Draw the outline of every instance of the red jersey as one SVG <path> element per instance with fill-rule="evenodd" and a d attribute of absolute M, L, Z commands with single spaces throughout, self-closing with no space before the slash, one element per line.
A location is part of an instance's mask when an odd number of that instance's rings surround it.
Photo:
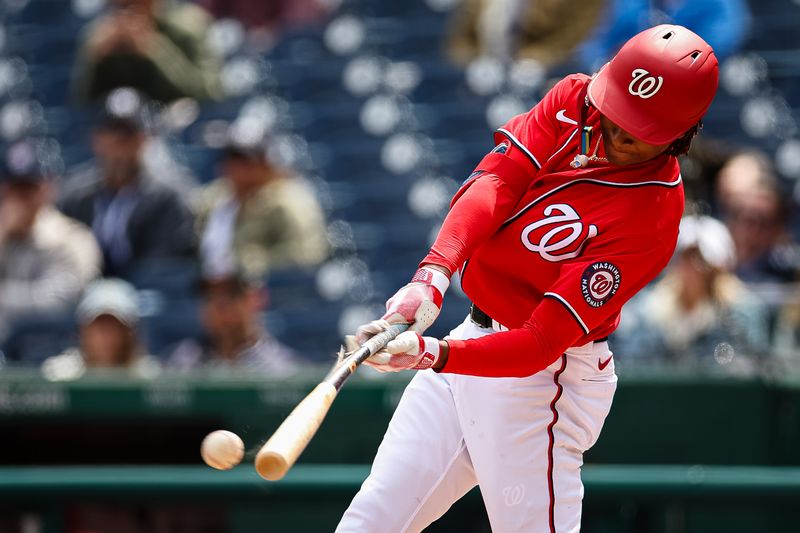
<path fill-rule="evenodd" d="M 497 147 L 481 163 L 456 195 L 440 235 L 423 263 L 435 263 L 453 270 L 461 268 L 463 290 L 480 309 L 510 330 L 529 329 L 528 336 L 501 333 L 468 341 L 451 341 L 450 357 L 444 370 L 483 375 L 524 375 L 533 368 L 544 368 L 565 349 L 607 336 L 617 327 L 621 306 L 662 271 L 673 254 L 685 200 L 676 157 L 663 154 L 640 164 L 618 166 L 604 161 L 605 152 L 600 133 L 600 113 L 592 107 L 585 112 L 585 124 L 597 132 L 587 150 L 599 159 L 580 169 L 569 166 L 580 149 L 581 94 L 589 79 L 586 75 L 571 75 L 559 82 L 531 111 L 513 118 L 495 133 Z M 518 350 L 517 358 L 533 357 L 525 349 L 558 352 L 537 355 L 535 367 L 529 360 L 511 369 L 459 368 L 460 361 L 485 355 L 492 347 Z"/>

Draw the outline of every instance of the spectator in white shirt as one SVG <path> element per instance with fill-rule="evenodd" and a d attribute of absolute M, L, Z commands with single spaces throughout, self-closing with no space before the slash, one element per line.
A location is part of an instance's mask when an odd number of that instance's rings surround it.
<path fill-rule="evenodd" d="M 100 251 L 89 229 L 55 209 L 52 204 L 52 152 L 47 150 L 49 143 L 36 141 L 22 141 L 11 146 L 4 155 L 0 179 L 0 340 L 16 320 L 26 317 L 67 312 L 75 303 L 84 287 L 99 274 L 101 262 Z"/>

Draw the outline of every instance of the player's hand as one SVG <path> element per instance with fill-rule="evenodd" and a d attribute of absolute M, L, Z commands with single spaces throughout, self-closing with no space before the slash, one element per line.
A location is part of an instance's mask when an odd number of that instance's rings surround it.
<path fill-rule="evenodd" d="M 438 362 L 440 355 L 439 341 L 431 337 L 422 337 L 417 332 L 407 331 L 402 333 L 388 343 L 384 349 L 376 353 L 363 363 L 382 372 L 396 372 L 409 369 L 420 370 L 430 368 Z M 371 337 L 385 330 L 390 324 L 384 320 L 376 320 L 359 328 L 356 335 L 357 342 L 363 343 Z"/>
<path fill-rule="evenodd" d="M 415 274 L 410 283 L 401 288 L 396 294 L 387 301 L 386 306 L 387 311 L 382 318 L 392 324 L 410 324 L 409 331 L 421 333 L 431 326 L 439 314 L 444 294 L 449 286 L 450 280 L 448 275 L 434 267 L 422 266 Z"/>
<path fill-rule="evenodd" d="M 409 369 L 414 370 L 424 370 L 432 367 L 438 362 L 440 355 L 440 347 L 438 339 L 430 337 L 424 337 L 413 331 L 405 331 L 388 343 L 384 349 L 378 352 L 365 361 L 365 363 L 381 372 L 396 372 Z"/>

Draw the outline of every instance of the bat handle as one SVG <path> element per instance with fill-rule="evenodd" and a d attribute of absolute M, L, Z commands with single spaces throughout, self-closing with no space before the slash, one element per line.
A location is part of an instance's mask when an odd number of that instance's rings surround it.
<path fill-rule="evenodd" d="M 389 342 L 395 338 L 401 333 L 405 331 L 409 328 L 409 324 L 393 324 L 385 330 L 367 340 L 362 347 L 368 349 L 370 355 L 371 355 L 379 351 L 386 346 Z"/>

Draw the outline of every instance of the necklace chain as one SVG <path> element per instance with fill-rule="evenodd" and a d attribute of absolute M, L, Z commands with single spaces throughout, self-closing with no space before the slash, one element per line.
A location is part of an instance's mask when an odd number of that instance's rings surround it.
<path fill-rule="evenodd" d="M 575 169 L 588 166 L 589 163 L 594 162 L 610 162 L 606 157 L 598 157 L 597 154 L 602 137 L 602 132 L 598 137 L 592 154 L 578 153 L 570 164 L 571 167 Z M 581 152 L 586 148 L 585 144 L 587 144 L 591 141 L 584 139 L 581 143 Z M 584 134 L 590 139 L 591 137 L 591 128 L 584 128 L 589 132 Z"/>
<path fill-rule="evenodd" d="M 595 145 L 594 150 L 592 154 L 589 158 L 589 161 L 598 162 L 608 162 L 608 159 L 605 157 L 598 157 L 597 154 L 599 147 L 599 145 L 602 139 L 602 132 L 598 137 L 597 141 Z"/>

